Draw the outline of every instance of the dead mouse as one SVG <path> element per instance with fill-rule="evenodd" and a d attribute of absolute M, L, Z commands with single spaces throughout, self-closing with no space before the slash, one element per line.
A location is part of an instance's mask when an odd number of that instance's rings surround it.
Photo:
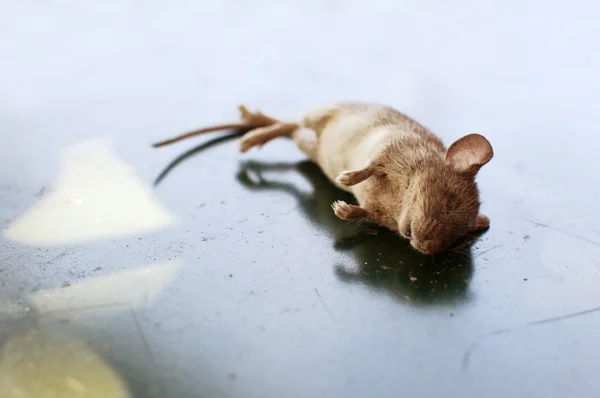
<path fill-rule="evenodd" d="M 493 150 L 487 139 L 478 134 L 469 134 L 457 140 L 446 149 L 441 140 L 427 129 L 407 116 L 386 105 L 355 102 L 341 102 L 312 108 L 297 122 L 283 122 L 259 112 L 252 113 L 244 106 L 239 106 L 242 122 L 214 126 L 198 130 L 155 144 L 155 147 L 163 146 L 206 132 L 235 128 L 247 131 L 240 140 L 240 151 L 245 152 L 255 146 L 260 147 L 276 137 L 290 137 L 305 154 L 341 189 L 353 193 L 360 206 L 337 201 L 332 204 L 333 212 L 343 220 L 366 220 L 399 232 L 415 249 L 424 254 L 432 254 L 444 251 L 460 238 L 470 233 L 481 231 L 489 227 L 489 218 L 480 212 L 479 192 L 475 179 L 477 171 L 493 158 Z"/>

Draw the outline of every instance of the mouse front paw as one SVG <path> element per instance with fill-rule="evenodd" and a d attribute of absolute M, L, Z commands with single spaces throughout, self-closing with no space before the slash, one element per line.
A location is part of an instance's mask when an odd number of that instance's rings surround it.
<path fill-rule="evenodd" d="M 346 202 L 342 201 L 334 201 L 331 206 L 334 212 L 337 217 L 343 220 L 349 220 L 352 210 L 350 206 Z"/>
<path fill-rule="evenodd" d="M 334 202 L 333 202 L 331 206 L 336 216 L 341 219 L 349 221 L 359 219 L 364 219 L 368 220 L 372 218 L 372 216 L 370 212 L 358 206 L 349 204 L 343 201 L 339 200 Z"/>
<path fill-rule="evenodd" d="M 351 171 L 342 171 L 335 179 L 335 181 L 339 184 L 343 186 L 351 186 L 353 181 L 353 175 Z"/>
<path fill-rule="evenodd" d="M 374 172 L 373 168 L 367 167 L 368 168 L 357 170 L 348 170 L 340 172 L 338 176 L 334 179 L 337 183 L 343 186 L 349 187 L 360 183 L 364 181 L 370 177 Z"/>
<path fill-rule="evenodd" d="M 368 219 L 369 217 L 369 212 L 361 207 L 349 204 L 343 201 L 339 200 L 332 203 L 332 208 L 334 212 L 337 217 L 343 220 Z"/>

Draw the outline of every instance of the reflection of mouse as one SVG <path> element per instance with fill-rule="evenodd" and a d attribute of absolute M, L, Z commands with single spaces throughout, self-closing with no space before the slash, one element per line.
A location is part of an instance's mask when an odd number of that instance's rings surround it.
<path fill-rule="evenodd" d="M 454 305 L 468 301 L 470 297 L 468 286 L 473 272 L 473 261 L 470 246 L 474 241 L 472 236 L 468 241 L 458 243 L 446 252 L 433 255 L 425 256 L 412 249 L 408 242 L 398 241 L 396 233 L 385 228 L 378 228 L 365 223 L 346 223 L 337 218 L 331 210 L 330 203 L 339 198 L 353 204 L 355 200 L 349 193 L 341 191 L 333 185 L 314 162 L 304 161 L 297 164 L 283 163 L 265 163 L 253 161 L 243 161 L 237 176 L 238 181 L 247 189 L 255 193 L 276 191 L 291 195 L 296 201 L 299 212 L 317 229 L 327 233 L 335 240 L 334 249 L 352 260 L 351 264 L 341 264 L 346 261 L 342 260 L 334 267 L 336 276 L 343 282 L 362 285 L 376 292 L 380 292 L 402 302 L 410 302 L 415 305 L 444 304 Z M 310 185 L 310 189 L 299 189 L 303 184 L 292 183 L 284 176 L 291 171 L 300 174 Z"/>
<path fill-rule="evenodd" d="M 486 229 L 489 225 L 488 217 L 479 213 L 480 202 L 475 177 L 480 168 L 493 157 L 493 149 L 482 135 L 472 134 L 460 138 L 446 149 L 440 139 L 427 129 L 408 117 L 389 107 L 373 104 L 344 102 L 315 108 L 307 112 L 298 123 L 281 122 L 260 112 L 251 113 L 243 106 L 239 106 L 242 116 L 242 123 L 215 126 L 189 133 L 154 145 L 163 146 L 205 132 L 231 128 L 241 128 L 248 131 L 241 139 L 240 151 L 245 152 L 254 146 L 261 146 L 276 137 L 291 137 L 305 154 L 321 168 L 327 177 L 343 190 L 353 193 L 359 206 L 336 200 L 332 206 L 336 215 L 343 220 L 367 220 L 396 231 L 410 240 L 411 245 L 425 255 L 444 251 L 458 239 L 470 233 Z"/>

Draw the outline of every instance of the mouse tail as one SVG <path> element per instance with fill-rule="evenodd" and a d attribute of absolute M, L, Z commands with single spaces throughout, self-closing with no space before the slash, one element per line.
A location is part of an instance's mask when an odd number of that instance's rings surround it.
<path fill-rule="evenodd" d="M 207 127 L 191 131 L 153 144 L 152 146 L 156 148 L 172 144 L 195 136 L 206 133 L 217 131 L 233 129 L 246 129 L 251 127 L 246 124 L 242 123 L 233 123 L 229 124 L 224 124 Z"/>
<path fill-rule="evenodd" d="M 217 125 L 203 128 L 188 132 L 178 136 L 152 144 L 154 148 L 165 146 L 177 142 L 202 134 L 210 132 L 233 129 L 250 130 L 255 128 L 268 126 L 280 122 L 277 120 L 264 114 L 259 111 L 252 113 L 243 105 L 239 105 L 238 109 L 240 112 L 242 121 L 239 123 L 233 123 Z"/>

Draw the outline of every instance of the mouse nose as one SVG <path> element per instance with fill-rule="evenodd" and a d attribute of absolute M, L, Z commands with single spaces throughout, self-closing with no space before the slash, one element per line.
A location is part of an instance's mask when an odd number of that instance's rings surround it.
<path fill-rule="evenodd" d="M 432 254 L 439 250 L 439 243 L 434 240 L 427 240 L 425 241 L 415 242 L 411 242 L 413 246 L 414 247 L 419 251 L 424 254 Z"/>

